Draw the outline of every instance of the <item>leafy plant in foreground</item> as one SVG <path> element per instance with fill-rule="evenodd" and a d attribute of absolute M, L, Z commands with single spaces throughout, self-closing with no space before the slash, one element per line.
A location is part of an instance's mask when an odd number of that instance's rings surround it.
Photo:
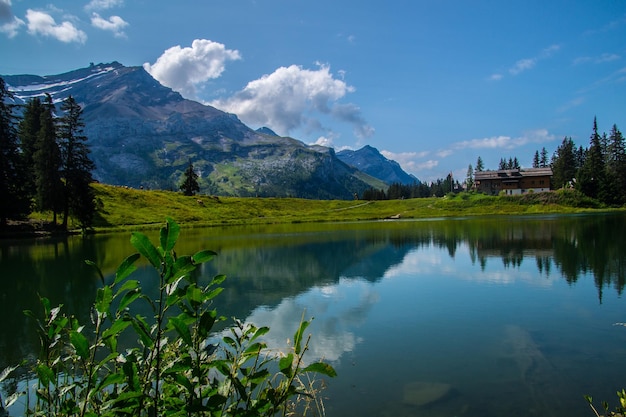
<path fill-rule="evenodd" d="M 262 338 L 270 329 L 236 321 L 221 339 L 212 333 L 214 324 L 222 319 L 213 306 L 213 299 L 223 290 L 219 286 L 226 278 L 219 274 L 206 286 L 200 285 L 192 272 L 200 265 L 211 260 L 216 253 L 202 250 L 191 256 L 177 256 L 174 249 L 181 228 L 170 218 L 160 232 L 159 246 L 154 246 L 146 236 L 137 232 L 132 234 L 131 243 L 138 252 L 126 258 L 117 269 L 112 283 L 106 284 L 102 272 L 96 268 L 103 285 L 97 291 L 89 326 L 79 323 L 75 317 L 64 315 L 61 306 L 52 308 L 48 299 L 40 298 L 44 313 L 39 317 L 29 310 L 24 313 L 36 320 L 41 344 L 41 352 L 33 368 L 37 381 L 32 394 L 26 392 L 26 414 L 32 416 L 163 416 L 269 416 L 296 412 L 323 414 L 323 407 L 317 397 L 318 386 L 309 375 L 320 374 L 332 377 L 337 374 L 330 365 L 320 361 L 304 367 L 303 357 L 308 348 L 309 338 L 303 340 L 304 333 L 310 322 L 302 320 L 294 336 L 294 343 L 288 354 L 269 352 Z M 143 293 L 139 280 L 130 279 L 141 256 L 159 273 L 159 293 L 154 299 Z M 149 303 L 153 316 L 144 317 L 134 312 L 136 304 L 141 302 Z M 121 347 L 120 337 L 129 333 L 137 339 L 134 345 Z"/>

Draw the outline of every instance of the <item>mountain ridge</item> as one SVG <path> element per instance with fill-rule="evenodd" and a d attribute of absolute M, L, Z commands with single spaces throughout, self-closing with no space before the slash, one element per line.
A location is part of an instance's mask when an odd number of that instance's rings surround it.
<path fill-rule="evenodd" d="M 341 161 L 332 148 L 307 145 L 297 139 L 279 136 L 267 128 L 254 131 L 239 120 L 236 115 L 184 98 L 178 93 L 160 84 L 141 67 L 126 67 L 116 61 L 108 64 L 98 64 L 56 75 L 45 76 L 25 75 L 2 76 L 16 98 L 16 104 L 23 104 L 31 98 L 49 93 L 57 104 L 71 94 L 83 109 L 83 119 L 92 159 L 96 165 L 93 177 L 98 181 L 114 185 L 126 185 L 137 188 L 177 189 L 184 170 L 191 160 L 198 174 L 202 193 L 242 196 L 285 196 L 328 199 L 337 198 L 351 198 L 368 188 L 385 186 L 383 181 Z"/>

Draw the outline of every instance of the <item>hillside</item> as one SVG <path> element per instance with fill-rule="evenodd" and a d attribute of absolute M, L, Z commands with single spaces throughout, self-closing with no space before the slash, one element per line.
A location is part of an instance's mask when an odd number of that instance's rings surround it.
<path fill-rule="evenodd" d="M 51 94 L 56 104 L 71 94 L 83 109 L 85 131 L 95 164 L 94 178 L 103 183 L 149 189 L 177 190 L 184 170 L 191 160 L 200 178 L 201 192 L 218 195 L 295 197 L 325 199 L 352 199 L 354 195 L 370 187 L 385 187 L 384 182 L 346 164 L 337 158 L 333 149 L 307 145 L 296 139 L 278 136 L 270 131 L 254 131 L 241 122 L 235 115 L 189 100 L 154 80 L 142 67 L 127 67 L 115 62 L 110 64 L 100 64 L 53 76 L 18 75 L 2 76 L 15 94 L 17 103 L 21 104 L 33 97 Z"/>

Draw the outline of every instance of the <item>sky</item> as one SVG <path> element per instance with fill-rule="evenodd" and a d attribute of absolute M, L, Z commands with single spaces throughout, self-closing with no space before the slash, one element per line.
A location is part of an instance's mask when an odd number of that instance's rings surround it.
<path fill-rule="evenodd" d="M 54 75 L 95 64 L 117 61 L 126 66 L 143 66 L 156 80 L 189 98 L 235 114 L 253 130 L 266 125 L 280 135 L 344 150 L 372 146 L 426 183 L 451 174 L 461 182 L 480 156 L 486 169 L 497 169 L 500 159 L 517 157 L 522 167 L 531 167 L 534 153 L 545 147 L 550 157 L 565 137 L 571 137 L 577 146 L 588 146 L 595 116 L 600 132 L 609 132 L 614 124 L 626 134 L 626 0 L 390 0 L 386 2 L 355 0 L 179 0 L 175 1 L 145 0 L 0 0 L 0 74 Z"/>

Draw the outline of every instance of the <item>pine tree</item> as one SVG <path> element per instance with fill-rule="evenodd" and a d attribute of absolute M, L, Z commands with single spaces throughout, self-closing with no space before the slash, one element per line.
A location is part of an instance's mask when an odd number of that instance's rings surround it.
<path fill-rule="evenodd" d="M 571 138 L 565 137 L 560 145 L 556 150 L 552 159 L 553 181 L 553 188 L 557 189 L 568 186 L 574 179 L 576 175 L 577 169 L 575 145 Z"/>
<path fill-rule="evenodd" d="M 586 195 L 592 198 L 596 199 L 604 197 L 604 191 L 602 187 L 604 184 L 604 175 L 605 171 L 604 164 L 602 139 L 598 132 L 596 117 L 594 118 L 593 131 L 590 140 L 590 146 L 587 152 L 583 166 L 579 170 L 577 185 L 578 189 Z"/>
<path fill-rule="evenodd" d="M 608 137 L 607 148 L 607 156 L 605 168 L 606 172 L 605 181 L 606 201 L 610 204 L 621 205 L 626 203 L 626 147 L 622 133 L 618 129 L 614 124 Z"/>
<path fill-rule="evenodd" d="M 183 191 L 183 194 L 187 196 L 191 196 L 198 192 L 199 192 L 198 176 L 193 167 L 191 160 L 189 160 L 189 164 L 186 170 L 183 175 L 183 180 L 179 188 Z"/>
<path fill-rule="evenodd" d="M 53 225 L 56 226 L 57 222 L 57 216 L 62 206 L 63 186 L 60 175 L 61 161 L 61 156 L 56 135 L 56 123 L 54 117 L 55 107 L 52 100 L 52 97 L 48 94 L 42 107 L 40 118 L 40 125 L 35 144 L 35 150 L 33 156 L 33 173 L 35 189 L 35 203 L 38 210 L 42 211 L 51 210 L 53 214 Z"/>
<path fill-rule="evenodd" d="M 89 156 L 90 151 L 86 142 L 88 138 L 83 134 L 84 126 L 82 119 L 82 109 L 71 95 L 61 104 L 61 109 L 64 113 L 58 124 L 58 136 L 62 162 L 61 173 L 65 183 L 63 229 L 67 228 L 68 218 L 71 213 L 78 221 L 79 225 L 83 231 L 92 226 L 96 208 L 94 191 L 89 184 L 93 181 L 91 172 L 95 167 Z"/>
<path fill-rule="evenodd" d="M 484 171 L 484 164 L 482 158 L 479 156 L 478 156 L 475 169 L 476 172 L 480 172 Z"/>
<path fill-rule="evenodd" d="M 36 198 L 36 188 L 34 166 L 34 157 L 37 147 L 37 141 L 39 133 L 41 129 L 41 118 L 44 108 L 39 97 L 35 97 L 30 100 L 24 108 L 22 119 L 19 123 L 18 128 L 18 134 L 22 156 L 23 171 L 25 175 L 23 179 L 26 192 L 30 198 Z"/>
<path fill-rule="evenodd" d="M 540 166 L 540 162 L 539 151 L 535 151 L 534 157 L 533 158 L 532 167 L 535 168 L 539 168 Z"/>
<path fill-rule="evenodd" d="M 541 151 L 541 154 L 539 163 L 539 167 L 544 168 L 548 167 L 548 153 L 545 147 L 543 147 Z"/>
<path fill-rule="evenodd" d="M 8 102 L 13 97 L 2 78 L 0 78 L 0 227 L 6 226 L 8 219 L 14 219 L 22 217 L 29 213 L 29 202 L 25 195 L 23 185 L 21 178 L 23 174 L 20 169 L 23 165 L 21 163 L 15 117 L 13 114 L 13 105 Z"/>
<path fill-rule="evenodd" d="M 471 164 L 469 164 L 466 177 L 466 183 L 467 191 L 469 191 L 473 189 L 474 183 L 474 173 L 473 168 Z"/>

